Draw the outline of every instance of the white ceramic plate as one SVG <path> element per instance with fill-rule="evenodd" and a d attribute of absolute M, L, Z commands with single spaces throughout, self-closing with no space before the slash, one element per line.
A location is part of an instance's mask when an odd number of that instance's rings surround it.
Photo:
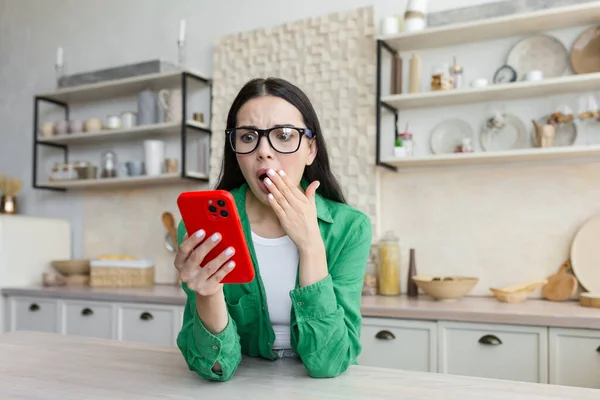
<path fill-rule="evenodd" d="M 503 114 L 504 127 L 495 129 L 487 127 L 487 122 L 490 117 L 486 117 L 481 129 L 479 138 L 481 146 L 485 151 L 502 151 L 522 148 L 526 146 L 527 142 L 527 130 L 521 119 L 514 115 L 510 114 Z"/>
<path fill-rule="evenodd" d="M 431 151 L 435 154 L 441 154 L 454 153 L 456 148 L 461 145 L 463 138 L 467 137 L 471 139 L 471 143 L 473 143 L 474 132 L 468 123 L 459 119 L 451 119 L 447 120 L 444 120 L 433 128 L 430 138 Z"/>
<path fill-rule="evenodd" d="M 576 234 L 572 244 L 570 257 L 573 271 L 583 288 L 590 292 L 600 292 L 600 246 L 598 246 L 598 239 L 600 236 L 600 214 L 597 214 L 584 223 Z"/>
<path fill-rule="evenodd" d="M 518 80 L 522 80 L 527 72 L 534 70 L 541 70 L 544 75 L 544 79 L 561 76 L 568 66 L 568 52 L 564 45 L 557 39 L 552 36 L 542 34 L 526 37 L 517 43 L 511 50 L 508 55 L 506 63 L 514 68 L 517 72 Z"/>

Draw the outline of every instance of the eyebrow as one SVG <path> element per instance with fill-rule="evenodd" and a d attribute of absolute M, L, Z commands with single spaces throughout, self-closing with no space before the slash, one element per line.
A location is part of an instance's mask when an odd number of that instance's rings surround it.
<path fill-rule="evenodd" d="M 292 127 L 296 127 L 295 125 L 291 124 L 277 124 L 271 127 L 273 128 L 277 128 Z M 243 125 L 236 128 L 243 128 L 250 129 L 258 130 L 262 129 L 254 125 Z"/>

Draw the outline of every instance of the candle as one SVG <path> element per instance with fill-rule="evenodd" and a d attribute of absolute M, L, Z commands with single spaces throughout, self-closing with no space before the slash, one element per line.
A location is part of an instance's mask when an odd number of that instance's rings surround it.
<path fill-rule="evenodd" d="M 180 21 L 179 40 L 180 42 L 184 42 L 185 40 L 185 35 L 186 21 L 185 19 L 181 19 Z"/>
<path fill-rule="evenodd" d="M 57 58 L 56 63 L 58 66 L 62 66 L 63 64 L 63 51 L 62 47 L 58 47 L 57 52 Z"/>

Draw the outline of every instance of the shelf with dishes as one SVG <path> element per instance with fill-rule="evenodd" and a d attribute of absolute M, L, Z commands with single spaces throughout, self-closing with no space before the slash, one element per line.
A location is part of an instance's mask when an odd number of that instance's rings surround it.
<path fill-rule="evenodd" d="M 43 185 L 51 188 L 62 189 L 86 189 L 105 188 L 124 187 L 147 186 L 159 184 L 174 183 L 178 183 L 182 181 L 181 173 L 177 172 L 172 172 L 153 176 L 144 175 L 138 176 L 113 177 L 103 178 L 77 179 L 67 179 L 51 180 Z M 187 175 L 198 180 L 208 181 L 208 176 L 204 174 L 192 172 L 188 172 Z"/>
<path fill-rule="evenodd" d="M 45 143 L 66 144 L 83 143 L 92 143 L 103 142 L 107 140 L 118 140 L 139 138 L 157 134 L 166 136 L 180 134 L 182 125 L 179 121 L 115 128 L 100 128 L 100 122 L 96 122 L 92 119 L 85 122 L 89 126 L 88 122 L 93 121 L 93 125 L 99 128 L 95 128 L 88 130 L 80 129 L 80 125 L 76 123 L 71 125 L 76 127 L 76 129 L 67 129 L 56 135 L 52 133 L 52 127 L 47 132 L 46 136 L 38 136 L 38 143 Z M 209 127 L 204 123 L 193 120 L 186 120 L 185 127 L 207 133 L 211 133 Z M 64 124 L 61 121 L 56 124 Z"/>
<path fill-rule="evenodd" d="M 393 18 L 384 19 L 394 22 L 381 25 L 388 32 L 379 37 L 377 54 L 378 72 L 376 137 L 377 136 L 376 164 L 394 170 L 399 166 L 442 162 L 453 164 L 467 159 L 477 162 L 484 160 L 501 161 L 511 157 L 513 151 L 519 151 L 517 158 L 528 159 L 529 153 L 538 158 L 548 158 L 540 154 L 551 154 L 550 158 L 563 154 L 561 150 L 547 150 L 548 147 L 573 146 L 577 128 L 572 120 L 579 120 L 586 125 L 598 123 L 599 103 L 593 92 L 600 90 L 600 65 L 597 61 L 596 49 L 600 44 L 600 25 L 584 26 L 577 30 L 575 40 L 558 37 L 542 31 L 597 23 L 600 18 L 600 1 L 570 6 L 429 28 L 420 16 L 408 8 L 419 6 L 421 2 L 409 1 L 403 27 L 410 32 L 392 33 L 388 30 L 399 29 Z M 423 159 L 405 160 L 397 156 L 391 161 L 384 143 L 396 143 L 412 139 L 410 135 L 402 137 L 398 127 L 399 119 L 411 120 L 405 115 L 412 109 L 506 103 L 510 101 L 538 98 L 542 99 L 579 93 L 579 111 L 576 115 L 568 106 L 555 109 L 541 122 L 546 132 L 546 142 L 550 140 L 554 144 L 531 143 L 525 137 L 523 123 L 513 119 L 508 137 L 500 138 L 508 132 L 497 129 L 494 135 L 496 144 L 480 139 L 486 155 L 452 155 L 459 143 L 450 143 L 453 148 L 435 149 L 436 133 L 431 135 L 431 156 L 425 155 Z M 478 42 L 523 34 L 508 50 L 504 60 L 486 72 L 467 73 L 471 80 L 466 83 L 463 67 L 458 61 L 461 56 L 453 58 L 452 63 L 436 62 L 431 68 L 431 74 L 422 74 L 421 50 L 451 45 Z M 381 89 L 383 56 L 384 49 L 391 54 L 391 83 L 388 92 Z M 468 153 L 475 139 L 469 127 L 460 122 L 455 122 L 451 135 L 465 139 Z M 387 112 L 395 115 L 396 129 L 383 132 L 381 118 Z M 405 64 L 401 53 L 410 52 Z M 526 117 L 526 124 L 531 127 L 532 118 Z M 402 79 L 406 68 L 409 79 Z M 540 147 L 544 148 L 541 153 L 536 150 Z M 565 151 L 568 158 L 572 151 Z M 487 74 L 493 77 L 489 82 Z"/>

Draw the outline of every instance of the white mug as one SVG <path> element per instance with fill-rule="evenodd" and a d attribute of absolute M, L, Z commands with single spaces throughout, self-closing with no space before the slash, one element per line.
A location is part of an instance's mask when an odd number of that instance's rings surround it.
<path fill-rule="evenodd" d="M 155 176 L 163 174 L 163 169 L 165 162 L 165 145 L 164 141 L 158 140 L 144 140 L 144 164 L 147 176 Z"/>
<path fill-rule="evenodd" d="M 180 122 L 182 117 L 182 94 L 181 89 L 173 89 L 171 90 L 163 89 L 158 92 L 158 97 L 159 103 L 165 116 L 165 122 Z"/>

